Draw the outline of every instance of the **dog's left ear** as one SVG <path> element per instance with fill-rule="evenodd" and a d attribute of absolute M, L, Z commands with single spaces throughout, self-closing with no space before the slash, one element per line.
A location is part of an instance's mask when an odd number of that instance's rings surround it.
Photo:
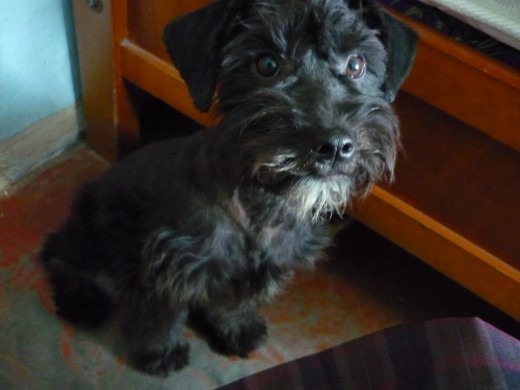
<path fill-rule="evenodd" d="M 379 31 L 381 40 L 386 49 L 388 57 L 386 73 L 386 78 L 384 86 L 385 92 L 385 99 L 391 102 L 394 100 L 400 87 L 410 73 L 415 57 L 418 34 L 406 25 L 384 10 L 372 0 L 348 0 L 350 8 L 357 9 L 360 13 L 362 18 L 369 27 Z"/>
<path fill-rule="evenodd" d="M 387 72 L 385 84 L 385 97 L 387 101 L 393 102 L 400 87 L 408 76 L 412 68 L 415 57 L 418 38 L 418 34 L 407 26 L 385 11 L 381 11 L 382 25 L 382 34 L 383 42 L 387 50 L 388 57 L 387 68 Z"/>
<path fill-rule="evenodd" d="M 238 12 L 236 8 L 241 6 L 243 0 L 220 0 L 206 6 L 172 21 L 165 28 L 163 34 L 163 41 L 174 64 L 187 85 L 195 107 L 202 112 L 207 112 L 211 106 L 217 82 L 217 70 L 220 59 L 220 50 L 225 43 Z"/>

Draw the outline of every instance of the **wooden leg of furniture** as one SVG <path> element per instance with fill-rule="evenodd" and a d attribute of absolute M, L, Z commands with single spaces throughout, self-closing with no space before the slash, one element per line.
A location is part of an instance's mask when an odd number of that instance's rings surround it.
<path fill-rule="evenodd" d="M 92 148 L 109 161 L 114 161 L 137 146 L 139 138 L 138 104 L 139 100 L 137 92 L 123 80 L 121 73 L 121 57 L 118 45 L 113 44 L 124 39 L 125 32 L 111 27 L 121 25 L 113 22 L 113 18 L 126 16 L 124 10 L 117 9 L 127 3 L 104 1 L 101 10 L 91 9 L 87 0 L 74 0 L 74 11 L 81 76 L 84 112 L 87 129 L 87 141 Z"/>

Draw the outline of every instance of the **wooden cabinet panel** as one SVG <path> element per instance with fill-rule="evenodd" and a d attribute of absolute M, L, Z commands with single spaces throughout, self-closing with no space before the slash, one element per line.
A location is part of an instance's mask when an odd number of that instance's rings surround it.
<path fill-rule="evenodd" d="M 404 153 L 398 161 L 396 172 L 396 182 L 387 189 L 390 193 L 418 209 L 469 240 L 478 243 L 480 247 L 500 258 L 512 266 L 520 269 L 520 241 L 517 236 L 520 231 L 520 203 L 517 199 L 520 194 L 520 154 L 444 113 L 407 94 L 402 94 L 396 104 L 402 123 Z"/>
<path fill-rule="evenodd" d="M 520 132 L 517 127 L 520 122 L 520 72 L 507 66 L 441 34 L 409 19 L 405 20 L 422 35 L 413 71 L 403 87 L 407 91 L 443 111 L 515 149 L 520 152 Z"/>

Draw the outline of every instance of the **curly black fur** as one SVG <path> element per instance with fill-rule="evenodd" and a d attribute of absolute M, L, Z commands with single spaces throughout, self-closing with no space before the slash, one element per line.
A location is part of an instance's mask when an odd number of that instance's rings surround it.
<path fill-rule="evenodd" d="M 218 84 L 216 109 L 223 117 L 218 127 L 185 138 L 149 145 L 117 163 L 102 179 L 85 187 L 76 199 L 70 218 L 56 233 L 50 235 L 41 256 L 50 276 L 59 315 L 74 323 L 86 326 L 98 325 L 113 315 L 121 325 L 134 366 L 149 373 L 166 375 L 169 371 L 182 368 L 188 361 L 188 345 L 181 335 L 186 322 L 205 334 L 209 343 L 217 352 L 245 356 L 266 338 L 266 324 L 256 311 L 259 304 L 273 298 L 291 278 L 295 269 L 310 269 L 329 240 L 321 221 L 334 212 L 341 212 L 353 197 L 367 193 L 375 181 L 392 176 L 399 139 L 398 122 L 389 104 L 411 67 L 416 37 L 412 32 L 368 1 L 320 0 L 222 0 L 172 22 L 165 31 L 165 40 L 174 62 L 187 83 L 197 108 L 207 111 Z M 352 78 L 346 69 L 361 64 L 367 68 Z M 276 70 L 259 69 L 261 59 Z M 358 63 L 347 64 L 353 54 Z"/>

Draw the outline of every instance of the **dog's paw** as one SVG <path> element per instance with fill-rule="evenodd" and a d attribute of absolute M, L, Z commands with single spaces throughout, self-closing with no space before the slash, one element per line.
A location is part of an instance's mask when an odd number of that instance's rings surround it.
<path fill-rule="evenodd" d="M 255 316 L 245 323 L 240 325 L 237 330 L 229 330 L 225 331 L 221 330 L 215 330 L 210 336 L 208 341 L 210 346 L 214 351 L 228 356 L 235 355 L 245 358 L 251 352 L 264 342 L 267 336 L 267 327 L 264 320 L 259 316 Z"/>
<path fill-rule="evenodd" d="M 175 347 L 163 350 L 141 350 L 137 351 L 132 354 L 132 360 L 135 367 L 137 369 L 152 375 L 161 376 L 167 376 L 172 371 L 181 369 L 188 364 L 189 356 L 189 346 L 187 342 L 182 342 L 175 345 Z"/>

